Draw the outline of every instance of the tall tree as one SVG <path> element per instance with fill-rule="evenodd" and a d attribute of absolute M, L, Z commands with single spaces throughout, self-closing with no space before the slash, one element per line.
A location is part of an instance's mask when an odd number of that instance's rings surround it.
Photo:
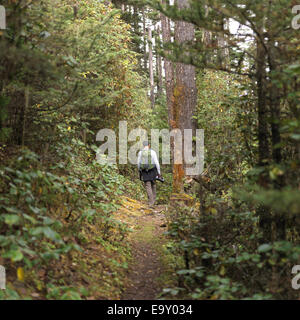
<path fill-rule="evenodd" d="M 193 120 L 193 114 L 196 106 L 197 100 L 196 75 L 194 66 L 178 62 L 177 61 L 175 69 L 175 84 L 173 92 L 172 111 L 171 109 L 172 117 L 171 125 L 174 130 L 176 128 L 181 129 L 182 134 L 184 133 L 184 129 L 195 129 L 195 124 Z M 183 21 L 176 21 L 175 26 L 175 40 L 180 46 L 188 42 L 194 42 L 195 34 L 195 29 L 193 24 Z M 183 191 L 183 181 L 186 165 L 184 162 L 183 154 L 181 154 L 182 159 L 182 163 L 174 163 L 173 168 L 173 188 L 174 192 L 179 192 Z M 189 0 L 178 0 L 177 3 L 179 9 L 185 9 L 189 8 Z M 174 157 L 180 156 L 179 154 L 182 150 L 177 149 L 175 153 Z M 183 149 L 184 151 L 184 140 L 183 142 Z"/>
<path fill-rule="evenodd" d="M 171 128 L 172 120 L 172 102 L 173 98 L 174 82 L 174 69 L 173 62 L 165 56 L 164 60 L 165 82 L 166 92 L 166 96 L 168 112 L 168 116 L 170 128 Z M 162 13 L 160 14 L 162 29 L 162 36 L 163 44 L 166 44 L 171 42 L 171 34 L 170 19 L 167 17 Z M 168 50 L 166 53 L 169 54 Z"/>
<path fill-rule="evenodd" d="M 269 137 L 268 128 L 267 115 L 268 113 L 266 99 L 266 52 L 258 36 L 256 42 L 256 75 L 258 116 L 258 140 L 259 144 L 258 149 L 258 161 L 259 165 L 263 167 L 267 165 L 269 161 L 269 148 L 268 135 Z M 262 205 L 257 209 L 260 220 L 260 227 L 263 233 L 262 242 L 271 242 L 271 219 L 269 209 Z M 265 174 L 261 174 L 260 181 L 259 181 L 262 187 L 267 187 L 268 184 L 268 180 Z"/>
<path fill-rule="evenodd" d="M 158 97 L 162 95 L 163 85 L 162 65 L 162 58 L 160 54 L 159 54 L 156 49 L 156 62 L 157 80 L 157 95 Z M 161 35 L 161 30 L 159 24 L 156 29 L 158 38 L 160 39 Z"/>
<path fill-rule="evenodd" d="M 226 37 L 227 37 L 225 33 L 223 32 L 222 32 L 217 35 L 217 46 L 218 54 L 217 52 L 218 64 L 223 68 L 228 68 L 229 62 L 230 61 L 229 54 L 228 43 Z M 228 26 L 229 24 L 228 19 L 224 19 L 224 21 L 222 21 L 222 27 L 223 31 L 226 30 L 228 30 Z"/>
<path fill-rule="evenodd" d="M 154 86 L 154 80 L 153 61 L 153 53 L 152 46 L 153 48 L 152 37 L 152 31 L 151 26 L 149 26 L 148 31 L 148 43 L 149 61 L 149 70 L 150 88 L 150 96 L 151 106 L 153 110 L 155 105 Z"/>
<path fill-rule="evenodd" d="M 147 52 L 147 45 L 146 47 L 147 39 L 146 22 L 146 16 L 145 9 L 143 6 L 142 11 L 142 16 L 143 34 L 143 54 L 144 52 L 143 63 L 144 70 L 146 73 L 147 67 L 147 59 L 148 61 Z"/>

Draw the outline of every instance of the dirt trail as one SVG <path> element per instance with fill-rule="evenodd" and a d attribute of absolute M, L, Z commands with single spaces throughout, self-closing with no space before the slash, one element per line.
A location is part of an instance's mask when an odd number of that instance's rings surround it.
<path fill-rule="evenodd" d="M 161 284 L 158 280 L 159 277 L 163 275 L 165 267 L 162 262 L 161 253 L 162 245 L 164 241 L 165 221 L 164 216 L 162 212 L 165 207 L 158 206 L 153 210 L 148 209 L 146 205 L 132 199 L 126 198 L 121 212 L 127 215 L 127 223 L 129 220 L 134 231 L 131 235 L 130 239 L 132 251 L 132 261 L 129 267 L 128 273 L 129 272 L 127 284 L 121 300 L 152 300 L 157 299 L 162 289 Z"/>

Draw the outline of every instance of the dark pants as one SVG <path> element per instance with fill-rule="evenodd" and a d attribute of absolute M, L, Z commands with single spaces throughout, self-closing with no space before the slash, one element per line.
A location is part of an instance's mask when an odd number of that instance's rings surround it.
<path fill-rule="evenodd" d="M 154 205 L 156 198 L 156 178 L 158 173 L 156 167 L 155 168 L 148 170 L 149 171 L 145 170 L 141 171 L 140 175 L 140 179 L 145 183 L 146 193 L 147 191 L 148 201 L 150 206 Z"/>

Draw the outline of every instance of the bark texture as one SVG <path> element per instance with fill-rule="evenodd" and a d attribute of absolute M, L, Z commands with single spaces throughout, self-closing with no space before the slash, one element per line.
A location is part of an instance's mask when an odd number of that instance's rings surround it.
<path fill-rule="evenodd" d="M 179 128 L 183 134 L 185 129 L 195 129 L 195 121 L 193 120 L 193 116 L 197 101 L 196 75 L 194 66 L 185 64 L 178 62 L 175 68 L 175 83 L 173 93 L 173 100 L 171 114 L 171 127 L 174 129 Z M 195 35 L 194 25 L 183 21 L 177 21 L 175 25 L 175 40 L 179 45 L 189 41 L 194 41 Z M 173 192 L 183 192 L 183 181 L 186 164 L 181 164 L 173 165 Z M 189 0 L 178 0 L 177 3 L 179 9 L 189 8 Z M 181 150 L 175 150 L 175 153 L 182 152 Z M 184 140 L 183 142 L 183 151 L 184 149 Z M 182 159 L 184 160 L 183 154 Z"/>
<path fill-rule="evenodd" d="M 153 60 L 152 41 L 152 30 L 150 26 L 149 25 L 148 31 L 148 35 L 149 53 L 149 69 L 150 87 L 150 96 L 151 106 L 153 110 L 155 105 L 154 86 L 154 79 L 153 64 Z"/>
<path fill-rule="evenodd" d="M 172 116 L 172 111 L 171 113 L 172 107 L 173 94 L 174 86 L 174 71 L 173 62 L 166 58 L 164 58 L 165 81 L 167 102 L 168 114 L 169 124 L 171 128 Z M 163 43 L 165 44 L 171 42 L 171 34 L 170 21 L 165 15 L 161 14 L 162 35 Z"/>

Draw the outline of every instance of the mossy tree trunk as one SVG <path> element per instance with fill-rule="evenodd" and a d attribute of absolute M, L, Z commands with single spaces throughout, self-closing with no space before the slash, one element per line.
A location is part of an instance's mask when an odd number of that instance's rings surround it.
<path fill-rule="evenodd" d="M 173 92 L 172 115 L 172 120 L 171 125 L 172 129 L 179 128 L 181 131 L 184 137 L 184 129 L 191 129 L 195 130 L 195 123 L 193 119 L 193 116 L 197 101 L 196 75 L 194 66 L 178 62 L 177 61 L 175 69 L 175 83 Z M 183 21 L 177 21 L 175 24 L 175 40 L 178 44 L 182 44 L 194 41 L 195 35 L 194 25 Z M 184 162 L 184 156 L 182 153 L 182 164 L 173 164 L 173 192 L 183 192 L 183 180 L 185 173 L 186 164 Z M 189 0 L 177 0 L 178 9 L 189 8 Z M 182 150 L 175 150 L 175 152 L 182 152 L 184 149 L 184 138 L 183 140 L 183 146 Z"/>

